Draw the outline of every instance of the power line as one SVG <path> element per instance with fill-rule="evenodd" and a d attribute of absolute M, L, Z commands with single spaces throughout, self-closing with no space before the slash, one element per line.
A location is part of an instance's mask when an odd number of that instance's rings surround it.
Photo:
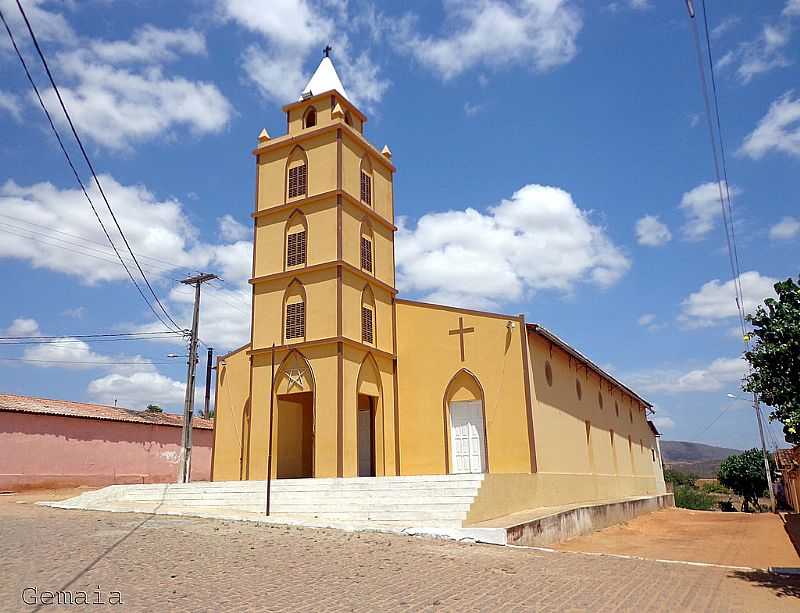
<path fill-rule="evenodd" d="M 726 405 L 720 412 L 712 422 L 707 425 L 702 431 L 693 436 L 692 440 L 696 440 L 700 436 L 706 432 L 730 409 L 732 405 Z"/>
<path fill-rule="evenodd" d="M 15 52 L 21 63 L 27 78 L 33 89 L 40 105 L 44 113 L 64 155 L 79 185 L 106 237 L 122 265 L 125 269 L 130 279 L 147 305 L 161 323 L 168 329 L 173 330 L 154 308 L 147 298 L 125 263 L 97 211 L 77 171 L 49 112 L 46 107 L 28 67 L 18 47 L 15 39 L 1 9 L 0 16 Z"/>
<path fill-rule="evenodd" d="M 81 334 L 69 334 L 45 336 L 38 335 L 18 336 L 0 336 L 0 340 L 35 340 L 39 339 L 44 340 L 71 338 L 79 339 L 84 338 L 97 338 L 122 337 L 122 340 L 129 337 L 143 337 L 160 336 L 166 334 L 165 332 L 158 331 L 156 332 L 143 332 L 121 333 L 103 333 Z M 179 333 L 173 333 L 177 335 Z"/>
<path fill-rule="evenodd" d="M 174 321 L 156 294 L 140 265 L 120 225 L 104 191 L 98 177 L 66 107 L 60 92 L 55 82 L 46 59 L 20 1 L 16 0 L 16 3 L 25 23 L 38 55 L 43 65 L 51 85 L 55 93 L 75 139 L 79 146 L 80 150 L 117 229 L 141 276 L 154 299 L 168 320 L 173 324 L 176 329 L 181 329 L 181 326 Z"/>
<path fill-rule="evenodd" d="M 164 332 L 159 336 L 157 335 L 142 337 L 108 338 L 95 338 L 87 341 L 77 338 L 66 338 L 39 340 L 28 339 L 19 341 L 15 340 L 0 340 L 0 346 L 7 345 L 42 345 L 47 344 L 54 345 L 80 343 L 135 341 L 164 340 L 168 339 L 173 340 L 180 338 L 176 332 Z"/>
<path fill-rule="evenodd" d="M 179 365 L 179 363 L 166 361 L 120 361 L 84 361 L 62 360 L 47 360 L 23 358 L 4 357 L 0 357 L 0 361 L 17 361 L 29 363 L 64 364 L 89 365 L 107 366 L 124 365 L 136 365 L 140 366 L 155 365 Z"/>

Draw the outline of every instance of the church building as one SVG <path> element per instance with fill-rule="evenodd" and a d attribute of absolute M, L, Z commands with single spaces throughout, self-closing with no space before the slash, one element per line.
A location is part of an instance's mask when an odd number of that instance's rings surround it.
<path fill-rule="evenodd" d="M 654 410 L 649 402 L 551 332 L 519 315 L 499 314 L 401 299 L 396 291 L 393 180 L 395 168 L 389 147 L 377 148 L 364 137 L 367 118 L 350 100 L 329 57 L 325 56 L 298 100 L 285 106 L 287 133 L 273 138 L 262 130 L 256 150 L 251 339 L 246 345 L 218 359 L 212 480 L 265 480 L 270 440 L 272 478 L 366 477 L 484 473 L 498 503 L 520 508 L 661 494 L 665 491 L 656 429 L 648 418 Z"/>

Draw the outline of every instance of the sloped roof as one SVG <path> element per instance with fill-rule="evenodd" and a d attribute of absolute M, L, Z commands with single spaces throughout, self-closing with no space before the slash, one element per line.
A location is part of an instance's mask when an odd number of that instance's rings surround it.
<path fill-rule="evenodd" d="M 139 411 L 118 407 L 104 405 L 8 394 L 0 394 L 0 411 L 9 411 L 95 419 L 183 427 L 183 416 L 169 413 L 162 413 L 147 411 Z M 208 429 L 213 429 L 213 420 L 195 417 L 191 420 L 193 428 Z"/>
<path fill-rule="evenodd" d="M 349 101 L 349 97 L 334 67 L 333 63 L 329 57 L 323 57 L 322 60 L 303 91 L 300 100 L 307 94 L 316 95 L 332 90 L 336 90 Z"/>

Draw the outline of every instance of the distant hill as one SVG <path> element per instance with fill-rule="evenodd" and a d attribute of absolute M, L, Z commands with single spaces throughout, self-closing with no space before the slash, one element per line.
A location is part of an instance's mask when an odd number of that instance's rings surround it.
<path fill-rule="evenodd" d="M 680 441 L 669 441 L 661 440 L 661 449 L 665 467 L 688 473 L 693 473 L 701 477 L 715 478 L 722 461 L 731 455 L 741 453 L 741 450 L 713 446 L 699 443 Z"/>

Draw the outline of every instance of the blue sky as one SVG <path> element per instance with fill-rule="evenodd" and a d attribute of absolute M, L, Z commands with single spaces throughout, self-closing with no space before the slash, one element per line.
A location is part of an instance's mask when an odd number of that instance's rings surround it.
<path fill-rule="evenodd" d="M 398 276 L 402 296 L 517 313 L 548 327 L 653 401 L 664 437 L 746 448 L 757 441 L 752 410 L 726 398 L 744 372 L 719 204 L 715 197 L 713 168 L 691 34 L 683 1 L 453 0 L 391 4 L 352 0 L 153 2 L 30 2 L 24 3 L 120 222 L 169 309 L 188 326 L 191 292 L 174 281 L 197 269 L 223 276 L 204 293 L 200 337 L 221 352 L 235 347 L 249 337 L 250 217 L 254 186 L 253 146 L 262 127 L 275 136 L 286 130 L 281 105 L 296 99 L 330 42 L 337 69 L 352 98 L 370 116 L 365 135 L 380 149 L 386 143 L 394 153 Z M 149 312 L 117 263 L 70 173 L 3 32 L 0 38 L 0 268 L 6 294 L 0 304 L 0 328 L 7 336 L 157 330 Z M 707 0 L 747 308 L 767 296 L 774 281 L 799 274 L 800 82 L 800 2 L 726 2 Z M 152 401 L 176 410 L 182 401 L 185 364 L 165 354 L 182 352 L 179 344 L 151 341 L 0 346 L 0 389 L 7 392 L 143 406 Z M 65 128 L 12 0 L 0 2 L 61 130 Z"/>

